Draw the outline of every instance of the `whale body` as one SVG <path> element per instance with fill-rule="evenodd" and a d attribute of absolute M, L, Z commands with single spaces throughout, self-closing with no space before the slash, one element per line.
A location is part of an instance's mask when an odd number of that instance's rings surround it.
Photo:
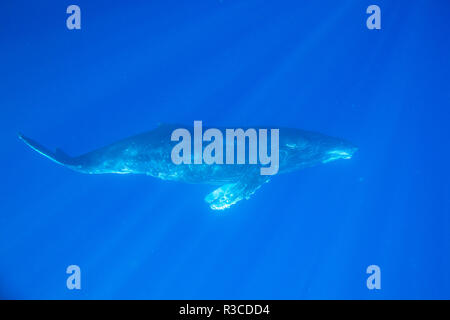
<path fill-rule="evenodd" d="M 48 149 L 31 139 L 19 133 L 19 138 L 34 150 L 55 162 L 75 171 L 88 174 L 144 174 L 165 180 L 180 181 L 190 183 L 201 183 L 220 186 L 206 196 L 205 200 L 213 210 L 222 210 L 228 208 L 242 199 L 249 199 L 251 195 L 273 176 L 260 175 L 259 165 L 249 164 L 173 164 L 171 157 L 171 152 L 176 142 L 171 141 L 171 134 L 180 125 L 160 125 L 155 129 L 151 131 L 127 138 L 85 154 L 75 157 L 69 156 L 59 149 L 53 151 Z M 354 145 L 347 141 L 314 132 L 288 128 L 279 128 L 279 170 L 280 174 L 340 159 L 350 159 L 357 149 Z M 226 129 L 218 128 L 224 133 Z"/>

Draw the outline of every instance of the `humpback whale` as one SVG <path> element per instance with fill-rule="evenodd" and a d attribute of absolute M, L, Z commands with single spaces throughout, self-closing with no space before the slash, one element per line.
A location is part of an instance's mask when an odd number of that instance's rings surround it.
<path fill-rule="evenodd" d="M 37 142 L 19 133 L 19 138 L 37 152 L 57 163 L 78 172 L 89 174 L 146 174 L 163 180 L 167 180 L 214 185 L 218 187 L 206 196 L 205 200 L 213 210 L 222 210 L 228 208 L 242 199 L 249 199 L 263 184 L 268 182 L 273 176 L 261 175 L 259 167 L 251 164 L 175 164 L 171 158 L 171 151 L 177 142 L 171 141 L 171 133 L 181 126 L 164 124 L 151 131 L 127 138 L 79 156 L 71 157 L 59 149 L 53 151 L 43 146 Z M 291 172 L 300 169 L 340 159 L 350 159 L 358 149 L 352 144 L 342 139 L 332 137 L 319 133 L 289 128 L 279 128 L 279 174 Z M 225 132 L 224 128 L 218 129 Z"/>

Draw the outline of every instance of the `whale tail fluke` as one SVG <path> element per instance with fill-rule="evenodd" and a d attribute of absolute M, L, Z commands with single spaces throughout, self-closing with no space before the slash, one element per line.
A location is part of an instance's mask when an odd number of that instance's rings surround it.
<path fill-rule="evenodd" d="M 26 137 L 20 133 L 18 135 L 19 139 L 23 141 L 30 147 L 39 153 L 53 161 L 64 166 L 66 166 L 70 167 L 73 163 L 73 158 L 64 153 L 62 150 L 58 149 L 54 152 L 46 148 L 37 142 L 31 139 Z"/>

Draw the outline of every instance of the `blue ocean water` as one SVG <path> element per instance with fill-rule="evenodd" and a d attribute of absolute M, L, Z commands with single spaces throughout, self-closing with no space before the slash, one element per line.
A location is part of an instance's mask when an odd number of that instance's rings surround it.
<path fill-rule="evenodd" d="M 0 299 L 433 299 L 450 299 L 450 277 L 449 129 L 450 83 L 448 1 L 360 1 L 256 1 L 252 0 L 192 1 L 36 1 L 1 1 L 0 6 L 0 126 L 2 180 L 0 210 Z M 123 138 L 152 129 L 159 123 L 191 123 L 201 119 L 206 125 L 228 127 L 263 125 L 307 129 L 350 140 L 360 148 L 353 158 L 274 177 L 251 197 L 222 212 L 211 211 L 203 198 L 215 187 L 163 181 L 139 175 L 82 175 L 55 164 L 28 148 L 16 137 L 19 131 L 51 148 L 59 147 L 71 155 L 78 155 Z M 81 30 L 66 29 L 66 7 L 76 3 L 81 9 Z M 66 267 L 77 264 L 81 269 L 81 290 L 66 289 Z M 373 3 L 381 7 L 381 30 L 368 30 L 366 8 Z M 381 289 L 369 290 L 366 285 L 368 265 L 379 265 L 381 272 Z"/>

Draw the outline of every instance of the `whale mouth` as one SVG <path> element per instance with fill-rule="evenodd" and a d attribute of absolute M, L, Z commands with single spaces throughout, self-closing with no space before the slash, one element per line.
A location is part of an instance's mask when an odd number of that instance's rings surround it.
<path fill-rule="evenodd" d="M 334 155 L 339 158 L 344 159 L 350 159 L 352 157 L 352 153 L 345 151 L 337 150 L 333 150 L 335 151 L 329 152 L 330 155 Z"/>
<path fill-rule="evenodd" d="M 337 149 L 330 151 L 327 153 L 329 157 L 323 161 L 323 163 L 327 163 L 335 160 L 342 159 L 351 159 L 353 155 L 357 150 L 357 148 L 356 147 L 352 147 L 354 148 L 344 150 L 342 149 Z"/>

